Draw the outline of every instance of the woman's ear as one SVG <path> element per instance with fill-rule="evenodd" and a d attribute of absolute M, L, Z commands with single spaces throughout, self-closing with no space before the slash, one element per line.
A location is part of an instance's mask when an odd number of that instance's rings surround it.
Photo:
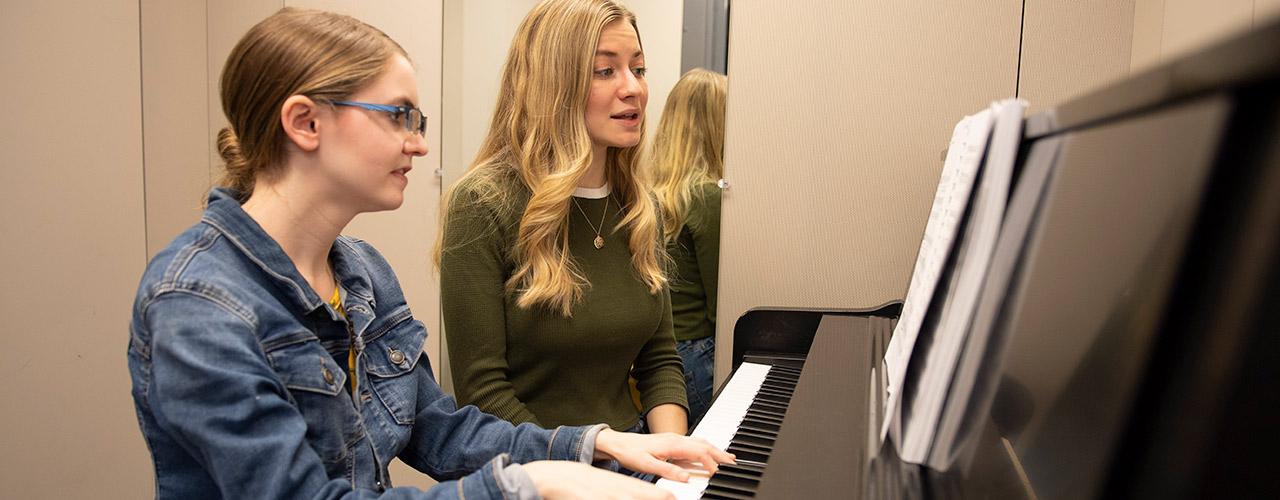
<path fill-rule="evenodd" d="M 308 97 L 300 95 L 293 95 L 286 99 L 281 108 L 280 118 L 282 127 L 288 139 L 302 151 L 313 151 L 319 147 L 319 108 L 317 103 Z"/>

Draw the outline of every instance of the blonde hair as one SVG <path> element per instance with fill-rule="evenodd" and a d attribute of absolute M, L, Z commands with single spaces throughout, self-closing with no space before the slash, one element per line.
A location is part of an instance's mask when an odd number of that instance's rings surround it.
<path fill-rule="evenodd" d="M 515 296 L 519 308 L 544 307 L 569 317 L 589 284 L 568 253 L 568 227 L 572 194 L 592 162 L 593 144 L 585 125 L 586 100 L 590 89 L 594 54 L 604 26 L 623 19 L 639 34 L 634 14 L 613 0 L 547 0 L 536 5 L 524 19 L 514 37 L 503 72 L 501 86 L 489 131 L 467 173 L 451 190 L 444 203 L 447 208 L 461 186 L 474 191 L 477 204 L 498 204 L 510 209 L 513 201 L 504 188 L 516 178 L 531 194 L 520 219 L 518 233 L 511 256 L 516 268 L 505 284 L 507 293 Z M 657 211 L 650 196 L 649 181 L 639 166 L 640 143 L 630 148 L 606 148 L 605 176 L 622 207 L 622 219 L 614 229 L 628 228 L 633 272 L 655 295 L 667 284 L 660 261 L 665 253 L 658 237 Z M 436 261 L 439 266 L 448 220 L 442 215 L 441 239 L 437 241 Z"/>
<path fill-rule="evenodd" d="M 714 182 L 723 176 L 723 150 L 727 78 L 723 75 L 696 67 L 685 73 L 669 93 L 657 131 L 650 158 L 656 180 L 655 193 L 663 206 L 662 219 L 666 243 L 671 243 L 678 237 L 686 218 L 694 187 L 707 182 Z"/>
<path fill-rule="evenodd" d="M 230 124 L 218 133 L 217 149 L 225 163 L 225 172 L 219 184 L 236 190 L 242 202 L 252 194 L 257 176 L 270 173 L 282 162 L 286 140 L 280 119 L 280 110 L 285 100 L 294 95 L 303 95 L 319 101 L 341 100 L 354 93 L 380 76 L 395 55 L 409 58 L 403 48 L 381 31 L 349 16 L 327 12 L 286 7 L 256 24 L 241 38 L 228 57 L 222 72 L 220 86 L 222 108 Z"/>

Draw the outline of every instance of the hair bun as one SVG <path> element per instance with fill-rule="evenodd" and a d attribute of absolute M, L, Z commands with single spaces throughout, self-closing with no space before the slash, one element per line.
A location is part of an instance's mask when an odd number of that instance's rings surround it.
<path fill-rule="evenodd" d="M 219 153 L 225 164 L 225 171 L 221 185 L 234 189 L 243 198 L 247 198 L 252 193 L 255 179 L 255 174 L 249 167 L 248 163 L 242 152 L 238 137 L 230 127 L 224 127 L 219 132 L 217 138 L 217 145 Z"/>
<path fill-rule="evenodd" d="M 244 167 L 246 162 L 244 157 L 241 151 L 239 139 L 233 130 L 229 127 L 224 127 L 219 132 L 217 136 L 217 145 L 220 156 L 227 165 L 229 171 Z"/>

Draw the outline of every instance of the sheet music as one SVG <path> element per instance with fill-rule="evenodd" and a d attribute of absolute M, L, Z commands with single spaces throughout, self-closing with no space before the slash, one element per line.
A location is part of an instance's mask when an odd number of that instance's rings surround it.
<path fill-rule="evenodd" d="M 884 440 L 892 423 L 897 420 L 901 387 L 917 336 L 944 265 L 951 250 L 960 220 L 966 210 L 976 175 L 985 151 L 993 122 L 993 113 L 990 108 L 963 119 L 954 127 L 943 168 L 900 317 L 884 354 L 884 370 L 888 384 L 883 423 L 880 432 L 880 441 Z"/>
<path fill-rule="evenodd" d="M 994 129 L 973 208 L 966 223 L 962 247 L 955 265 L 953 286 L 949 289 L 928 349 L 918 359 L 923 361 L 917 386 L 913 388 L 909 411 L 904 413 L 903 428 L 902 459 L 914 463 L 926 463 L 939 423 L 943 404 L 946 400 L 965 339 L 969 330 L 1000 231 L 1010 190 L 1013 169 L 1022 132 L 1022 118 L 1026 105 L 1024 101 L 1006 100 L 994 104 L 990 109 L 995 115 Z"/>
<path fill-rule="evenodd" d="M 1054 166 L 1062 138 L 1040 139 L 1030 152 L 1009 203 L 987 276 L 947 399 L 944 405 L 928 463 L 936 469 L 944 470 L 961 458 L 960 452 L 965 441 L 976 438 L 977 430 L 985 419 L 999 382 L 1002 362 L 1010 337 L 1006 300 L 1020 278 L 1022 256 L 1037 218 L 1042 197 Z"/>

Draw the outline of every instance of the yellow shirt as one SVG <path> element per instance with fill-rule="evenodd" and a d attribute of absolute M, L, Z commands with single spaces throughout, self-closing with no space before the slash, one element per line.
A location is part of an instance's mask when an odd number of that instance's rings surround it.
<path fill-rule="evenodd" d="M 333 294 L 328 301 L 329 305 L 334 308 L 336 312 L 346 320 L 346 317 L 341 298 L 341 287 L 335 283 L 335 286 Z M 356 389 L 356 384 L 355 369 L 356 365 L 355 350 L 349 347 L 348 364 L 348 374 L 350 382 L 350 390 L 353 395 Z"/>

